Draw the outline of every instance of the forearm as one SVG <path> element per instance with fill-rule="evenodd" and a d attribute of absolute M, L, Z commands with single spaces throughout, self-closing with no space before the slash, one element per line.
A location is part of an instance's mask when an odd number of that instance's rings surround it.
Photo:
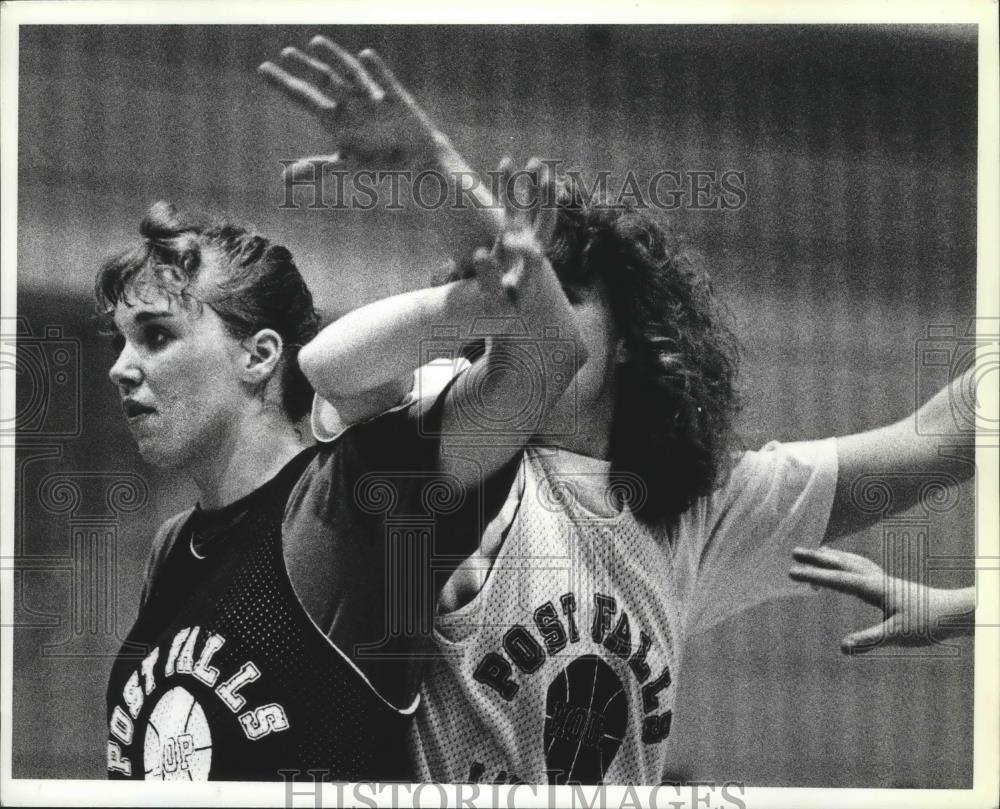
<path fill-rule="evenodd" d="M 957 459 L 974 447 L 974 431 L 971 423 L 965 423 L 961 415 L 964 393 L 962 388 L 968 381 L 963 374 L 941 389 L 915 412 L 896 423 L 861 434 L 838 439 L 838 449 L 842 455 L 863 452 L 878 465 L 872 471 L 882 470 L 914 475 L 944 473 L 962 480 L 969 478 L 974 471 L 972 465 Z"/>
<path fill-rule="evenodd" d="M 503 320 L 518 327 L 513 335 L 495 334 L 490 341 L 482 363 L 483 384 L 475 388 L 478 397 L 503 419 L 516 417 L 523 406 L 526 393 L 533 390 L 542 390 L 538 417 L 543 418 L 569 387 L 575 375 L 587 358 L 574 311 L 554 271 L 547 261 L 540 261 L 541 266 L 534 271 L 523 273 L 518 286 L 508 289 L 514 301 Z M 566 352 L 565 362 L 557 361 Z"/>
<path fill-rule="evenodd" d="M 406 376 L 422 363 L 422 344 L 431 336 L 433 327 L 446 326 L 456 330 L 458 343 L 467 340 L 476 318 L 486 313 L 486 305 L 476 282 L 471 279 L 401 294 L 372 303 L 350 312 L 328 326 L 299 352 L 299 363 L 309 382 L 320 396 L 331 401 L 351 399 Z"/>
<path fill-rule="evenodd" d="M 518 337 L 495 336 L 489 341 L 487 351 L 451 389 L 442 418 L 442 467 L 460 477 L 468 485 L 476 485 L 505 464 L 549 418 L 587 358 L 574 312 L 548 261 L 544 267 L 525 274 L 526 282 L 514 290 L 514 315 L 524 328 Z"/>
<path fill-rule="evenodd" d="M 938 448 L 945 447 L 960 450 L 973 448 L 975 444 L 975 402 L 969 399 L 975 395 L 975 384 L 974 369 L 969 369 L 940 390 L 918 409 L 914 416 L 904 420 L 912 432 L 928 438 L 934 455 L 940 455 Z"/>
<path fill-rule="evenodd" d="M 969 424 L 956 421 L 956 414 L 961 414 L 964 394 L 962 388 L 970 381 L 964 376 L 956 379 L 936 394 L 917 411 L 894 424 L 863 433 L 837 438 L 838 462 L 838 481 L 826 541 L 851 534 L 879 519 L 904 510 L 916 504 L 930 486 L 952 485 L 968 480 L 974 473 L 974 432 Z M 864 492 L 868 479 L 879 480 L 892 491 L 884 512 L 873 513 L 865 501 Z"/>
<path fill-rule="evenodd" d="M 466 260 L 477 247 L 488 247 L 501 234 L 504 224 L 504 214 L 502 208 L 493 197 L 489 188 L 468 164 L 443 133 L 436 131 L 431 148 L 420 165 L 415 166 L 412 176 L 412 181 L 424 170 L 434 171 L 441 179 L 447 190 L 444 204 L 434 209 L 434 225 L 439 233 L 442 245 L 449 256 L 458 264 Z"/>

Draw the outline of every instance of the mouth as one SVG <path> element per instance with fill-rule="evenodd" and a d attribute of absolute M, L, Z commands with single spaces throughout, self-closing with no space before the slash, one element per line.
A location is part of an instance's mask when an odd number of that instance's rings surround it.
<path fill-rule="evenodd" d="M 122 404 L 122 408 L 127 420 L 131 423 L 145 416 L 156 412 L 153 407 L 131 400 L 123 400 Z"/>

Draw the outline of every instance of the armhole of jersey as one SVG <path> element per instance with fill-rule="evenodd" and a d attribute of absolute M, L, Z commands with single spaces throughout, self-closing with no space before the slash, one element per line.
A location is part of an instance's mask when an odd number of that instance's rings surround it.
<path fill-rule="evenodd" d="M 396 713 L 407 716 L 412 715 L 418 708 L 420 701 L 419 687 L 410 704 L 403 708 L 397 706 L 374 686 L 367 676 L 357 665 L 320 627 L 302 604 L 286 569 L 285 574 L 294 595 L 301 610 L 315 630 L 332 649 L 336 651 L 354 672 L 380 701 Z"/>
<path fill-rule="evenodd" d="M 280 551 L 282 571 L 297 605 L 316 632 L 345 662 L 379 700 L 389 708 L 400 715 L 412 715 L 416 710 L 420 701 L 419 688 L 408 707 L 400 708 L 376 689 L 367 676 L 347 654 L 320 627 L 302 602 L 288 569 L 288 565 L 285 555 L 285 526 L 289 511 L 308 468 L 307 466 L 289 494 L 282 520 Z M 334 439 L 339 442 L 349 428 Z M 316 462 L 315 456 L 309 465 Z"/>
<path fill-rule="evenodd" d="M 500 547 L 491 562 L 482 586 L 468 601 L 455 609 L 447 612 L 436 611 L 433 620 L 432 633 L 436 642 L 449 646 L 460 646 L 476 635 L 475 630 L 464 633 L 460 631 L 462 619 L 475 611 L 486 597 L 494 582 L 494 574 L 501 555 L 506 545 L 507 538 L 517 518 L 525 493 L 527 456 L 525 452 L 513 485 L 505 502 L 487 530 L 493 529 L 500 533 L 499 541 Z"/>

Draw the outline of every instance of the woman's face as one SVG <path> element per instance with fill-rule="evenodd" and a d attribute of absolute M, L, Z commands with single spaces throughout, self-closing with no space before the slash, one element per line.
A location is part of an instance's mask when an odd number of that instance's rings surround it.
<path fill-rule="evenodd" d="M 119 391 L 125 416 L 143 459 L 162 468 L 182 469 L 221 450 L 234 431 L 249 397 L 240 377 L 240 362 L 246 351 L 227 331 L 221 318 L 208 306 L 185 300 L 149 285 L 142 289 L 143 300 L 131 289 L 128 301 L 119 302 L 114 311 L 115 349 L 120 352 L 108 375 Z"/>
<path fill-rule="evenodd" d="M 580 420 L 598 412 L 609 412 L 614 400 L 616 371 L 619 360 L 619 339 L 615 325 L 605 282 L 599 279 L 589 287 L 567 289 L 567 294 L 576 316 L 577 326 L 587 353 L 587 360 L 577 373 L 572 384 L 550 413 L 544 433 L 563 434 L 573 430 Z"/>

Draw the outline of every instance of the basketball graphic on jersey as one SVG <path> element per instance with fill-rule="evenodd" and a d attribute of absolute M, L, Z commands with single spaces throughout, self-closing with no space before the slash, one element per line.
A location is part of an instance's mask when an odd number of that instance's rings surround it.
<path fill-rule="evenodd" d="M 585 655 L 574 660 L 555 677 L 548 689 L 546 699 L 546 715 L 543 734 L 546 768 L 550 784 L 568 784 L 600 785 L 620 746 L 626 730 L 628 711 L 627 695 L 620 679 L 610 665 L 595 655 Z"/>
<path fill-rule="evenodd" d="M 212 743 L 210 730 L 203 709 L 189 692 L 181 687 L 175 687 L 164 693 L 152 711 L 147 724 L 144 742 L 144 771 L 146 779 L 198 781 L 208 780 L 211 764 Z"/>

